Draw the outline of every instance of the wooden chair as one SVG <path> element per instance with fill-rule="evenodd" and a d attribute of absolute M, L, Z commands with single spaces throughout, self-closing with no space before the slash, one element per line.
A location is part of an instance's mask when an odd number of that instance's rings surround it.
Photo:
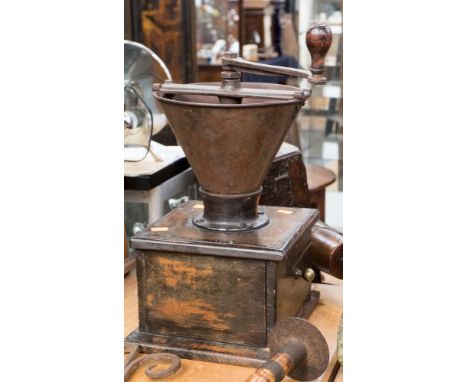
<path fill-rule="evenodd" d="M 335 173 L 329 169 L 322 166 L 305 164 L 306 171 L 307 177 L 308 191 L 310 203 L 312 208 L 317 208 L 320 212 L 321 220 L 325 222 L 325 191 L 326 187 L 333 183 L 336 179 Z"/>

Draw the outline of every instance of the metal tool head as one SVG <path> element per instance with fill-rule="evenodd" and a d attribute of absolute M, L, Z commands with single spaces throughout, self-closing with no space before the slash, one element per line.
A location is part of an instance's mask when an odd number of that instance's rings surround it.
<path fill-rule="evenodd" d="M 277 353 L 289 343 L 296 342 L 304 346 L 306 350 L 307 356 L 300 364 L 295 366 L 289 376 L 295 379 L 303 381 L 310 381 L 315 379 L 322 375 L 328 366 L 329 358 L 329 351 L 327 343 L 324 337 L 318 329 L 312 324 L 306 320 L 296 317 L 291 317 L 278 322 L 271 331 L 268 343 L 270 350 L 270 354 L 273 355 Z"/>

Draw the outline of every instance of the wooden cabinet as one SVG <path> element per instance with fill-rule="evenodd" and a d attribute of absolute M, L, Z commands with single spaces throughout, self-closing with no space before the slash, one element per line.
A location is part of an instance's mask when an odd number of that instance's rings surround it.
<path fill-rule="evenodd" d="M 126 0 L 125 5 L 125 35 L 131 36 L 133 40 L 143 44 L 152 50 L 163 60 L 170 71 L 175 82 L 194 82 L 196 75 L 195 44 L 195 13 L 193 0 Z"/>

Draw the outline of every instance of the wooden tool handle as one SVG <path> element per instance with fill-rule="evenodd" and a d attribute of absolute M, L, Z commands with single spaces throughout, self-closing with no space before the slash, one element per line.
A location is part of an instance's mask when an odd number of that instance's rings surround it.
<path fill-rule="evenodd" d="M 305 358 L 307 354 L 305 348 L 301 345 L 297 343 L 289 343 L 279 352 L 267 361 L 243 382 L 277 382 L 282 381 L 284 377 L 290 373 L 294 366 L 302 362 Z"/>
<path fill-rule="evenodd" d="M 312 264 L 320 269 L 320 270 L 330 274 L 336 278 L 343 279 L 343 235 L 324 223 L 320 221 L 314 225 L 311 231 L 312 236 L 311 244 L 308 250 L 311 257 Z"/>
<path fill-rule="evenodd" d="M 324 73 L 325 69 L 325 57 L 331 45 L 332 41 L 332 34 L 331 30 L 329 26 L 325 24 L 318 24 L 313 26 L 307 31 L 306 36 L 306 44 L 308 48 L 309 52 L 311 56 L 311 70 L 313 77 L 318 78 Z"/>

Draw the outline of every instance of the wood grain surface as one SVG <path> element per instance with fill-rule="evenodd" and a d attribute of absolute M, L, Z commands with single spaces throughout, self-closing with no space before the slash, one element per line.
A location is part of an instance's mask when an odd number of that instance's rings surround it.
<path fill-rule="evenodd" d="M 152 257 L 150 252 L 142 256 L 138 256 L 138 265 L 141 269 L 140 295 L 142 312 L 140 312 L 140 330 L 144 332 L 197 339 L 266 347 L 265 278 L 265 261 L 176 253 L 158 253 Z"/>
<path fill-rule="evenodd" d="M 161 379 L 159 381 L 166 382 L 174 381 L 181 382 L 224 382 L 228 381 L 237 382 L 242 382 L 256 369 L 252 368 L 181 359 L 181 368 L 172 376 Z M 342 311 L 342 285 L 336 285 L 314 284 L 313 289 L 320 291 L 321 295 L 320 302 L 309 319 L 313 324 L 319 328 L 327 340 L 330 350 L 330 356 L 334 354 L 336 348 L 338 327 Z M 124 304 L 125 310 L 124 333 L 125 337 L 138 327 L 138 311 L 137 290 L 136 273 L 133 269 L 130 274 L 125 278 L 125 299 Z M 146 376 L 143 369 L 136 371 L 129 382 L 154 382 Z M 342 382 L 342 372 L 340 371 L 339 376 L 335 381 Z M 283 381 L 288 382 L 295 381 L 287 376 Z M 316 382 L 329 382 L 319 378 Z"/>
<path fill-rule="evenodd" d="M 133 39 L 143 44 L 155 52 L 164 62 L 171 72 L 174 81 L 179 83 L 194 82 L 196 71 L 195 30 L 195 10 L 193 1 L 173 0 L 132 0 L 133 26 Z"/>
<path fill-rule="evenodd" d="M 260 201 L 260 205 L 299 207 L 307 208 L 310 207 L 308 192 L 307 176 L 301 153 L 302 152 L 298 151 L 281 157 L 276 157 L 271 166 L 266 178 L 263 183 L 263 190 Z"/>

